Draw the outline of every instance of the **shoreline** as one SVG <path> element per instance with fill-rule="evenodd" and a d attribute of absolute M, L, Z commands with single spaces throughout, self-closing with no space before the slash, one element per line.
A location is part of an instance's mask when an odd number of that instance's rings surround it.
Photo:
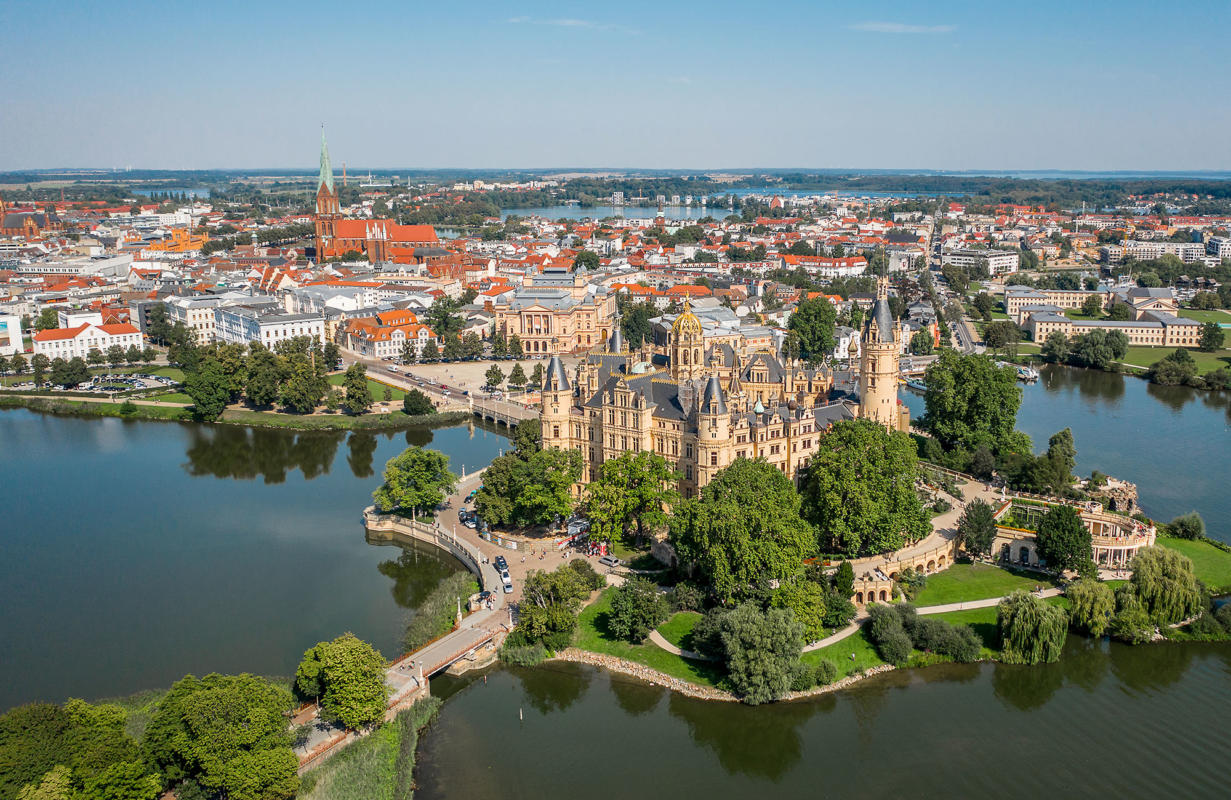
<path fill-rule="evenodd" d="M 467 411 L 448 411 L 410 417 L 399 411 L 386 414 L 352 417 L 343 414 L 300 417 L 276 412 L 240 411 L 229 410 L 216 420 L 209 421 L 193 419 L 186 406 L 150 405 L 132 402 L 133 413 L 126 414 L 119 411 L 125 402 L 89 401 L 73 398 L 0 394 L 0 410 L 23 409 L 37 413 L 68 417 L 105 418 L 159 422 L 188 422 L 209 425 L 232 425 L 248 427 L 299 431 L 360 432 L 394 432 L 416 427 L 441 427 L 459 424 L 472 417 Z"/>

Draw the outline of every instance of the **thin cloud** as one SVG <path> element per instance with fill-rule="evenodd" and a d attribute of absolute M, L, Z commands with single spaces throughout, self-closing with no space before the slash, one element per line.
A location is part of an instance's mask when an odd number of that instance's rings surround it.
<path fill-rule="evenodd" d="M 956 29 L 954 25 L 917 25 L 904 23 L 871 21 L 853 24 L 848 26 L 849 29 L 857 31 L 896 34 L 939 34 L 951 32 Z"/>
<path fill-rule="evenodd" d="M 631 34 L 639 34 L 637 30 L 625 26 L 600 23 L 596 21 L 576 18 L 564 18 L 538 19 L 528 16 L 516 16 L 508 19 L 507 24 L 527 24 L 557 27 L 621 32 Z"/>

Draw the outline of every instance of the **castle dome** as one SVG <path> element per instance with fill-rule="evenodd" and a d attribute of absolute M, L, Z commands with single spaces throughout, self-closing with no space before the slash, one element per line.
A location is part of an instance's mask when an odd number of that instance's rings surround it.
<path fill-rule="evenodd" d="M 702 327 L 699 319 L 691 312 L 691 304 L 686 302 L 684 311 L 677 317 L 672 326 L 673 335 L 677 338 L 688 336 L 698 337 L 702 336 Z"/>

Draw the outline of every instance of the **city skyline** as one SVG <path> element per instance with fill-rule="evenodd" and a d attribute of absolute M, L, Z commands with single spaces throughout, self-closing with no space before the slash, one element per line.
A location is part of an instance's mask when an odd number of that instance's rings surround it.
<path fill-rule="evenodd" d="M 325 124 L 338 163 L 434 168 L 855 169 L 1178 171 L 1231 169 L 1231 144 L 1221 132 L 1231 123 L 1231 110 L 1208 99 L 1226 95 L 1231 69 L 1197 29 L 1219 29 L 1231 21 L 1226 4 L 1190 3 L 1183 15 L 1142 3 L 1034 4 L 1029 16 L 966 2 L 928 4 L 779 4 L 771 15 L 736 4 L 661 6 L 636 2 L 598 9 L 565 2 L 411 9 L 383 1 L 350 6 L 344 21 L 326 4 L 216 4 L 207 10 L 181 3 L 129 3 L 118 9 L 68 2 L 50 29 L 39 5 L 12 1 L 0 13 L 11 42 L 0 54 L 0 68 L 9 78 L 9 110 L 0 121 L 0 170 L 65 167 L 185 169 L 302 168 L 312 166 L 319 123 Z"/>

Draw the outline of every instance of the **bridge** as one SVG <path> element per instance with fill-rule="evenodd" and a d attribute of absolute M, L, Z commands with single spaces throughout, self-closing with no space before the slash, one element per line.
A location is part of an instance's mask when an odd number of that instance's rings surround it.
<path fill-rule="evenodd" d="M 470 395 L 468 407 L 473 414 L 487 420 L 513 427 L 525 420 L 538 418 L 538 411 L 510 401 L 478 397 Z"/>
<path fill-rule="evenodd" d="M 511 626 L 500 577 L 494 565 L 486 562 L 478 547 L 463 538 L 456 525 L 422 521 L 381 513 L 369 506 L 363 513 L 366 540 L 374 544 L 426 543 L 446 551 L 463 563 L 477 578 L 482 589 L 492 592 L 492 605 L 461 617 L 461 605 L 467 598 L 459 598 L 459 619 L 453 630 L 390 663 L 384 675 L 390 696 L 385 717 L 388 722 L 429 692 L 428 678 L 473 655 L 482 647 L 497 645 Z M 330 757 L 358 738 L 361 733 L 316 725 L 306 742 L 296 749 L 300 775 Z M 482 470 L 460 481 L 452 500 L 457 501 L 480 481 Z M 314 705 L 301 709 L 293 718 L 296 725 L 314 722 L 319 718 L 319 708 Z"/>

